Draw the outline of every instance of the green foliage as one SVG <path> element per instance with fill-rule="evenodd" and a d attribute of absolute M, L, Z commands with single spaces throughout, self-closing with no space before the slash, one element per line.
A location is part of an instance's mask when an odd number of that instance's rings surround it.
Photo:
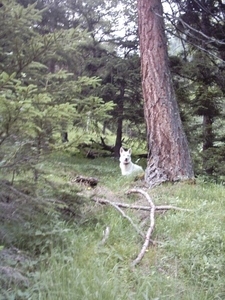
<path fill-rule="evenodd" d="M 112 197 L 121 201 L 133 201 L 137 198 L 127 198 L 124 194 L 130 187 L 139 185 L 130 178 L 121 178 L 117 160 L 108 159 L 87 160 L 78 156 L 70 156 L 78 143 L 87 142 L 102 130 L 104 121 L 113 132 L 117 128 L 116 119 L 121 116 L 125 121 L 123 130 L 132 140 L 125 143 L 139 149 L 136 137 L 140 140 L 140 133 L 144 133 L 139 57 L 136 53 L 137 45 L 135 25 L 131 29 L 130 24 L 134 22 L 133 2 L 122 8 L 129 13 L 126 19 L 127 25 L 126 38 L 115 38 L 116 21 L 120 16 L 115 7 L 115 1 L 66 1 L 64 5 L 56 1 L 53 6 L 46 1 L 46 9 L 40 1 L 31 5 L 29 0 L 13 1 L 3 1 L 0 10 L 0 151 L 0 164 L 1 172 L 0 195 L 0 298 L 7 299 L 141 299 L 181 299 L 185 300 L 224 299 L 225 262 L 224 257 L 224 186 L 200 182 L 195 186 L 180 184 L 162 186 L 151 191 L 154 201 L 158 204 L 172 204 L 194 210 L 190 212 L 169 211 L 157 216 L 153 239 L 160 242 L 148 249 L 141 264 L 132 271 L 129 266 L 140 250 L 143 241 L 136 234 L 130 224 L 113 209 L 91 203 L 88 195 L 95 193 L 103 197 Z M 182 116 L 197 163 L 196 169 L 201 175 L 203 160 L 205 169 L 213 170 L 212 179 L 224 181 L 224 113 L 223 109 L 224 93 L 224 67 L 193 50 L 171 60 Z M 201 115 L 212 117 L 212 128 L 213 145 L 202 152 L 203 135 Z M 95 191 L 88 186 L 79 186 L 72 181 L 79 174 L 97 177 L 101 180 Z M 101 246 L 102 233 L 106 226 L 110 226 L 110 235 L 106 243 Z M 67 145 L 60 143 L 61 131 L 68 131 L 70 136 Z M 138 215 L 128 212 L 137 223 Z M 106 11 L 115 19 L 111 23 Z M 111 135 L 110 142 L 115 138 Z M 16 252 L 9 256 L 12 250 Z"/>
<path fill-rule="evenodd" d="M 224 111 L 223 107 L 224 97 L 224 91 L 220 83 L 220 78 L 224 75 L 220 73 L 220 69 L 204 54 L 198 51 L 193 51 L 188 60 L 182 58 L 183 54 L 179 54 L 179 57 L 171 57 L 171 66 L 173 73 L 177 98 L 179 103 L 182 119 L 188 138 L 194 162 L 196 175 L 203 174 L 217 180 L 221 180 L 221 175 L 225 174 L 223 167 L 218 167 L 223 159 L 224 137 Z"/>
<path fill-rule="evenodd" d="M 205 161 L 205 168 L 208 169 L 212 170 L 212 174 L 205 177 L 206 182 L 207 180 L 209 181 L 211 180 L 215 182 L 223 182 L 224 180 L 225 168 L 223 162 L 224 162 L 225 154 L 224 156 L 225 150 L 225 146 L 223 145 L 219 145 L 219 146 L 207 149 L 204 153 L 202 153 L 203 158 Z"/>
<path fill-rule="evenodd" d="M 179 16 L 178 20 L 174 23 L 177 34 L 181 37 L 182 42 L 176 39 L 176 49 L 177 55 L 171 59 L 171 68 L 173 72 L 178 99 L 181 108 L 181 112 L 186 130 L 192 150 L 196 168 L 195 169 L 196 173 L 211 177 L 219 181 L 224 172 L 216 166 L 223 160 L 224 136 L 224 69 L 223 63 L 224 53 L 224 47 L 220 45 L 225 33 L 225 29 L 222 15 L 224 14 L 224 6 L 221 2 L 215 1 L 201 2 L 186 1 L 185 6 L 182 1 L 175 1 L 177 6 L 176 12 Z"/>
<path fill-rule="evenodd" d="M 100 84 L 100 79 L 96 77 L 90 78 L 86 76 L 81 76 L 75 80 L 74 73 L 69 72 L 65 66 L 65 56 L 70 56 L 77 51 L 79 43 L 86 34 L 79 29 L 57 30 L 44 34 L 40 34 L 37 29 L 38 25 L 41 21 L 43 10 L 36 9 L 36 4 L 29 5 L 25 8 L 14 1 L 10 3 L 4 1 L 0 11 L 1 26 L 5 29 L 0 38 L 0 53 L 2 60 L 0 79 L 0 125 L 1 167 L 6 168 L 11 171 L 14 175 L 23 170 L 35 169 L 36 164 L 44 159 L 44 155 L 58 148 L 60 143 L 58 137 L 60 133 L 75 125 L 86 129 L 86 123 L 90 127 L 98 121 L 103 121 L 108 118 L 108 112 L 114 108 L 112 102 L 105 103 L 93 92 Z M 81 141 L 77 135 L 69 142 L 76 144 Z M 80 136 L 85 137 L 85 130 Z M 37 173 L 33 176 L 37 179 Z"/>
<path fill-rule="evenodd" d="M 135 34 L 129 31 L 131 27 L 126 24 L 127 34 L 124 39 L 114 33 L 121 15 L 117 7 L 117 1 L 108 3 L 103 0 L 94 3 L 86 0 L 85 6 L 81 0 L 74 3 L 68 0 L 65 7 L 56 2 L 53 9 L 50 3 L 37 2 L 37 6 L 28 4 L 34 1 L 20 0 L 21 6 L 15 2 L 15 10 L 32 10 L 32 20 L 22 20 L 17 24 L 18 28 L 19 38 L 14 46 L 14 30 L 9 30 L 9 42 L 7 49 L 2 48 L 5 53 L 4 59 L 7 64 L 5 71 L 9 74 L 14 71 L 25 85 L 32 84 L 39 86 L 37 93 L 47 93 L 54 103 L 69 103 L 73 106 L 71 110 L 72 118 L 68 120 L 58 118 L 63 132 L 71 129 L 71 124 L 81 127 L 90 132 L 98 129 L 99 122 L 104 122 L 104 127 L 116 131 L 118 126 L 117 121 L 122 114 L 118 105 L 118 101 L 125 103 L 124 108 L 123 118 L 129 120 L 129 127 L 133 128 L 134 136 L 144 136 L 143 123 L 143 115 L 140 79 L 140 65 L 139 56 L 135 54 L 137 47 L 137 40 Z M 6 2 L 3 10 L 8 19 L 12 18 L 12 13 Z M 124 57 L 116 53 L 121 44 L 125 48 Z M 134 10 L 130 15 L 130 8 L 128 20 L 133 20 Z M 24 33 L 23 28 L 26 23 L 29 30 Z M 74 146 L 76 140 L 80 140 L 81 135 L 71 142 Z M 48 123 L 48 137 L 52 130 Z M 125 89 L 124 95 L 120 95 L 121 89 Z M 10 61 L 13 56 L 14 64 Z M 129 36 L 135 41 L 130 41 Z M 132 4 L 126 4 L 131 8 Z"/>
<path fill-rule="evenodd" d="M 205 86 L 200 83 L 195 93 L 195 98 L 193 102 L 193 106 L 194 112 L 195 113 L 202 116 L 204 115 L 209 116 L 215 118 L 219 116 L 220 116 L 221 108 L 221 102 L 223 94 L 221 90 L 217 87 L 216 86 L 210 87 Z"/>

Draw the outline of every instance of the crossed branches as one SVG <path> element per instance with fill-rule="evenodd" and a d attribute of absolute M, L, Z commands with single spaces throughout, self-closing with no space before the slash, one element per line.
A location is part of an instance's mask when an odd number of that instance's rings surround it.
<path fill-rule="evenodd" d="M 104 204 L 108 204 L 112 206 L 118 211 L 119 211 L 122 216 L 128 220 L 137 232 L 144 240 L 142 247 L 139 253 L 136 258 L 132 261 L 131 266 L 131 267 L 135 267 L 136 265 L 140 263 L 140 262 L 144 256 L 150 244 L 155 242 L 151 239 L 151 237 L 155 227 L 155 212 L 157 211 L 164 210 L 162 211 L 173 209 L 173 210 L 186 211 L 192 211 L 190 210 L 177 207 L 169 205 L 156 206 L 152 200 L 148 193 L 141 189 L 130 189 L 127 193 L 128 195 L 134 193 L 138 193 L 144 196 L 147 201 L 149 205 L 147 206 L 127 204 L 127 203 L 116 202 L 110 201 L 106 199 L 102 199 L 97 197 L 93 197 L 90 199 L 94 201 L 97 203 Z M 147 231 L 145 235 L 133 221 L 121 208 L 125 208 L 140 210 L 149 211 L 149 226 Z M 109 235 L 109 229 L 107 226 L 107 234 L 103 239 L 104 243 L 105 242 Z M 103 244 L 102 241 L 101 244 Z"/>

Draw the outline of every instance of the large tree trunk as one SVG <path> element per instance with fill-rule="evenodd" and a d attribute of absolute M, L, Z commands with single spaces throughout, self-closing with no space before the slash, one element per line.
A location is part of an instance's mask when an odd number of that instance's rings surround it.
<path fill-rule="evenodd" d="M 122 145 L 122 135 L 123 121 L 123 117 L 118 117 L 117 124 L 116 140 L 114 150 L 114 157 L 117 158 L 120 156 L 119 151 Z"/>
<path fill-rule="evenodd" d="M 191 158 L 186 137 L 183 130 L 178 107 L 175 97 L 172 80 L 169 68 L 168 61 L 167 45 L 164 27 L 162 4 L 160 0 L 138 0 L 139 33 L 141 57 L 142 77 L 142 85 L 144 101 L 144 109 L 147 126 L 148 152 L 148 161 L 145 176 L 147 183 L 151 186 L 167 181 L 173 181 L 194 178 Z"/>

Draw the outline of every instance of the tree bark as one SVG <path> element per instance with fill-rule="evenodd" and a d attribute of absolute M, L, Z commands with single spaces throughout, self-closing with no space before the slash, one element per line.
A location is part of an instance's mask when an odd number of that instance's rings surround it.
<path fill-rule="evenodd" d="M 190 154 L 186 137 L 184 133 L 177 104 L 168 62 L 167 44 L 164 27 L 163 12 L 162 4 L 160 0 L 138 0 L 138 19 L 141 58 L 142 80 L 142 85 L 144 101 L 144 108 L 145 118 L 147 125 L 148 159 L 147 168 L 145 174 L 145 178 L 148 184 L 152 186 L 159 184 L 165 181 L 173 181 L 193 178 L 194 176 Z"/>
<path fill-rule="evenodd" d="M 120 156 L 120 149 L 122 145 L 122 136 L 123 122 L 124 104 L 124 98 L 125 88 L 124 83 L 121 83 L 120 89 L 120 93 L 117 100 L 117 107 L 118 113 L 117 126 L 116 139 L 114 151 L 114 157 L 117 158 Z"/>

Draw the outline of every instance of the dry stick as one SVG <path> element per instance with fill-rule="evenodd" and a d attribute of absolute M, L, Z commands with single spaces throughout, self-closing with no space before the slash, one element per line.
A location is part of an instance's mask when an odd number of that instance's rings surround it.
<path fill-rule="evenodd" d="M 139 229 L 135 223 L 134 225 L 134 223 L 130 217 L 125 214 L 123 210 L 118 207 L 114 202 L 111 202 L 107 200 L 106 204 L 107 203 L 108 203 L 118 210 L 122 215 L 122 216 L 128 220 L 138 233 L 139 234 L 143 237 L 144 237 L 144 235 Z M 98 200 L 94 200 L 93 198 L 91 199 L 95 201 L 98 202 Z"/>
<path fill-rule="evenodd" d="M 103 238 L 99 244 L 100 245 L 104 245 L 108 238 L 110 233 L 110 229 L 109 226 L 107 226 L 103 233 Z"/>
<path fill-rule="evenodd" d="M 139 193 L 143 195 L 147 200 L 150 205 L 150 207 L 148 206 L 144 206 L 132 205 L 124 203 L 116 202 L 112 202 L 108 200 L 95 197 L 93 197 L 90 199 L 98 203 L 102 203 L 106 204 L 107 203 L 111 205 L 117 209 L 125 218 L 127 218 L 139 234 L 143 237 L 143 235 L 138 228 L 133 222 L 131 218 L 124 213 L 122 209 L 118 208 L 121 207 L 134 209 L 141 210 L 145 210 L 150 211 L 150 226 L 146 234 L 144 243 L 140 252 L 136 259 L 132 262 L 131 266 L 133 267 L 141 261 L 148 247 L 150 242 L 153 242 L 150 238 L 155 226 L 155 218 L 154 218 L 156 209 L 157 210 L 170 210 L 170 209 L 182 211 L 193 211 L 189 209 L 183 209 L 178 207 L 170 206 L 172 205 L 155 206 L 155 205 L 148 194 L 148 193 L 140 189 L 132 189 L 127 192 L 127 194 L 135 193 Z"/>
<path fill-rule="evenodd" d="M 148 211 L 150 210 L 149 206 L 142 206 L 136 205 L 132 205 L 125 203 L 118 202 L 114 202 L 112 203 L 119 207 L 134 209 L 139 210 L 143 210 Z M 92 200 L 99 203 L 107 204 L 111 204 L 112 202 L 106 199 L 102 199 L 97 197 L 92 197 L 91 200 Z"/>
<path fill-rule="evenodd" d="M 155 211 L 155 206 L 149 195 L 145 191 L 138 189 L 132 189 L 127 192 L 128 194 L 133 193 L 140 193 L 145 196 L 145 197 L 149 203 L 151 209 L 150 210 L 150 226 L 146 234 L 145 240 L 141 250 L 138 255 L 136 259 L 132 262 L 131 266 L 134 267 L 142 260 L 146 251 L 149 246 L 150 240 L 151 235 L 154 229 L 155 223 L 155 217 L 154 219 Z"/>
<path fill-rule="evenodd" d="M 154 207 L 157 209 L 155 210 L 168 210 L 172 209 L 170 210 L 186 211 L 192 211 L 194 210 L 190 209 L 181 208 L 169 205 L 162 205 Z"/>
<path fill-rule="evenodd" d="M 135 205 L 125 203 L 117 202 L 113 202 L 113 203 L 119 207 L 134 209 L 139 210 L 150 211 L 151 208 L 149 206 Z M 193 210 L 181 208 L 169 205 L 162 205 L 160 206 L 155 206 L 155 209 L 156 211 L 161 210 L 170 210 L 170 209 L 182 211 L 191 211 Z M 103 199 L 96 197 L 92 197 L 91 200 L 92 200 L 99 203 L 107 204 L 111 204 L 112 202 L 108 200 L 107 199 Z"/>

